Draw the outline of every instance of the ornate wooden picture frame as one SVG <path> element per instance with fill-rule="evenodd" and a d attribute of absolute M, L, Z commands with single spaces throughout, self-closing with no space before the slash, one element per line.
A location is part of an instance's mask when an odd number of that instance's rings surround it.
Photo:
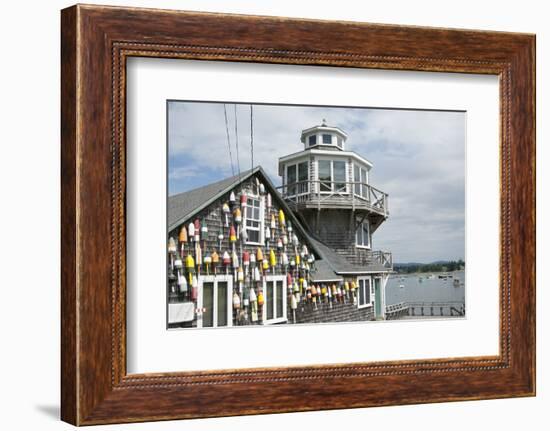
<path fill-rule="evenodd" d="M 61 43 L 62 179 L 61 183 L 62 233 L 61 417 L 65 422 L 80 425 L 299 411 L 525 396 L 535 395 L 535 39 L 534 35 L 340 22 L 78 5 L 62 11 Z M 125 258 L 126 126 L 126 60 L 131 56 L 300 65 L 324 65 L 358 68 L 491 74 L 500 77 L 500 171 L 501 177 L 500 222 L 500 353 L 495 356 L 265 368 L 146 374 L 126 373 L 126 262 Z"/>

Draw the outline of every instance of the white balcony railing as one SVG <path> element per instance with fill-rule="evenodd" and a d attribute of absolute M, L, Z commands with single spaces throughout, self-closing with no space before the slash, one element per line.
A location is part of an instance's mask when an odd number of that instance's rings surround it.
<path fill-rule="evenodd" d="M 366 183 L 360 182 L 329 181 L 321 180 L 305 180 L 288 184 L 278 187 L 282 194 L 284 199 L 295 204 L 310 204 L 322 207 L 333 205 L 345 205 L 354 208 L 364 208 L 372 210 L 386 216 L 389 214 L 387 194 Z"/>

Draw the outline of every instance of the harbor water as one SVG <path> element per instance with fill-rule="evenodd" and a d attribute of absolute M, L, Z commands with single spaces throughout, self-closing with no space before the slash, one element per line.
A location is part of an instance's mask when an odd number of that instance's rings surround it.
<path fill-rule="evenodd" d="M 444 273 L 426 273 L 404 274 L 393 274 L 388 280 L 386 287 L 386 306 L 402 303 L 435 302 L 460 302 L 465 304 L 465 270 Z"/>

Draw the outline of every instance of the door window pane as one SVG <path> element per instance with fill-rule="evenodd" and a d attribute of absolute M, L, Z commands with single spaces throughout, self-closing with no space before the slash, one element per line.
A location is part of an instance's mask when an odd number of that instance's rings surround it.
<path fill-rule="evenodd" d="M 266 285 L 266 300 L 267 314 L 267 318 L 268 320 L 273 319 L 274 315 L 274 289 L 273 282 L 267 282 Z"/>
<path fill-rule="evenodd" d="M 344 191 L 346 187 L 345 180 L 346 182 L 346 175 L 345 171 L 346 167 L 346 162 L 342 161 L 334 161 L 333 164 L 334 175 L 335 189 L 337 191 Z"/>
<path fill-rule="evenodd" d="M 287 168 L 287 174 L 288 194 L 293 196 L 296 192 L 296 165 L 289 165 Z"/>
<path fill-rule="evenodd" d="M 318 175 L 320 182 L 320 191 L 331 191 L 331 162 L 326 160 L 319 160 L 319 165 L 318 167 L 319 171 Z"/>
<path fill-rule="evenodd" d="M 283 281 L 277 281 L 276 284 L 276 317 L 279 318 L 283 317 Z"/>
<path fill-rule="evenodd" d="M 213 327 L 214 305 L 214 284 L 211 282 L 204 282 L 203 285 L 203 307 L 205 310 L 202 315 L 202 327 Z"/>
<path fill-rule="evenodd" d="M 309 189 L 308 178 L 309 180 L 308 163 L 309 162 L 303 162 L 298 165 L 298 181 L 301 183 L 298 185 L 297 192 L 300 193 L 307 193 Z"/>
<path fill-rule="evenodd" d="M 228 315 L 227 311 L 228 305 L 227 299 L 228 291 L 227 282 L 223 282 L 219 281 L 217 287 L 217 327 L 223 326 L 227 326 Z"/>

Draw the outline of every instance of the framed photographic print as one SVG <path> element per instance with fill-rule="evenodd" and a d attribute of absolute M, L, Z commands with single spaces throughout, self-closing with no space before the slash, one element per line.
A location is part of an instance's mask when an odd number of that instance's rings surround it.
<path fill-rule="evenodd" d="M 535 394 L 535 248 L 534 35 L 79 5 L 62 11 L 62 420 L 79 425 L 329 409 L 524 396 Z"/>

